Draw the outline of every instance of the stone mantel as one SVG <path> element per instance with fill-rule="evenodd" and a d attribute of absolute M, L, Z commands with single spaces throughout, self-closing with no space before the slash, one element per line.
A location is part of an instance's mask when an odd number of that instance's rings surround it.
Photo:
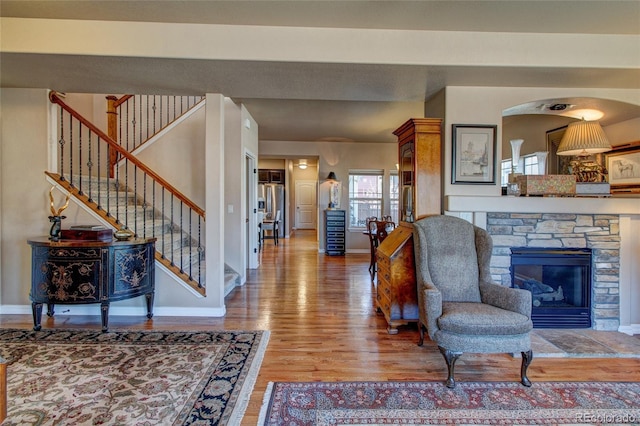
<path fill-rule="evenodd" d="M 445 196 L 445 211 L 450 212 L 519 212 L 591 214 L 640 215 L 640 197 L 609 197 L 605 198 L 589 197 L 529 197 L 523 196 L 519 197 L 507 196 Z"/>
<path fill-rule="evenodd" d="M 615 329 L 618 323 L 618 330 L 631 334 L 640 334 L 640 232 L 640 197 L 619 196 L 605 197 L 569 197 L 455 196 L 445 196 L 444 205 L 446 214 L 459 216 L 482 228 L 498 234 L 492 235 L 497 243 L 508 246 L 508 238 L 513 236 L 528 239 L 547 238 L 546 235 L 536 235 L 538 229 L 534 224 L 533 231 L 512 225 L 512 235 L 498 235 L 503 225 L 496 227 L 492 222 L 502 215 L 508 215 L 507 220 L 515 215 L 525 221 L 543 221 L 548 228 L 552 222 L 575 221 L 585 235 L 576 235 L 575 225 L 568 235 L 553 235 L 554 238 L 569 238 L 568 244 L 587 246 L 594 246 L 611 244 L 601 238 L 610 238 L 619 251 L 619 262 L 613 262 L 613 266 L 619 264 L 618 270 L 612 282 L 599 283 L 594 290 L 594 301 L 597 294 L 600 300 L 595 306 L 594 327 L 600 329 Z M 506 253 L 500 253 L 506 248 L 493 246 L 496 251 L 492 260 L 492 273 L 500 274 L 500 268 L 509 268 L 509 259 Z M 607 319 L 612 308 L 617 311 L 617 318 Z M 597 229 L 600 225 L 605 227 L 611 235 L 598 235 L 606 230 Z M 595 266 L 607 266 L 609 262 L 599 261 Z M 589 220 L 593 221 L 593 226 L 582 226 Z M 596 233 L 592 236 L 587 234 L 592 231 Z M 609 303 L 614 298 L 619 302 Z M 558 229 L 564 228 L 558 223 Z M 516 245 L 528 245 L 521 242 Z M 602 225 L 606 220 L 609 225 Z"/>

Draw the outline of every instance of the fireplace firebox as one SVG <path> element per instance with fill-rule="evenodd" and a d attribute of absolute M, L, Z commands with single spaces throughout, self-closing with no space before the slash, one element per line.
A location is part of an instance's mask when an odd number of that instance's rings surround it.
<path fill-rule="evenodd" d="M 513 247 L 511 251 L 511 282 L 513 287 L 529 290 L 532 294 L 532 320 L 535 328 L 591 328 L 591 249 L 585 248 L 557 248 Z"/>

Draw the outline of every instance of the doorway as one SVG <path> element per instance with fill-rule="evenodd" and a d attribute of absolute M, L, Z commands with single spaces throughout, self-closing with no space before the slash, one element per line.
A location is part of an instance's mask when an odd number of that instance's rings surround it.
<path fill-rule="evenodd" d="M 295 229 L 316 229 L 317 215 L 317 182 L 308 180 L 297 180 L 295 184 L 295 210 Z"/>
<path fill-rule="evenodd" d="M 246 174 L 245 179 L 245 191 L 246 197 L 245 204 L 246 208 L 244 213 L 245 217 L 246 231 L 246 263 L 248 269 L 255 269 L 259 267 L 258 246 L 258 235 L 257 194 L 257 158 L 247 151 L 245 154 L 245 170 Z"/>

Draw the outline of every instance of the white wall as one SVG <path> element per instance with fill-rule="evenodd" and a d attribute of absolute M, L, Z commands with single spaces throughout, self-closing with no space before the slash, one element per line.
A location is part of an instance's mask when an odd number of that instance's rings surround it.
<path fill-rule="evenodd" d="M 234 103 L 230 98 L 224 98 L 225 114 L 224 173 L 225 179 L 224 192 L 225 196 L 224 205 L 225 210 L 224 215 L 225 222 L 224 233 L 224 257 L 227 264 L 240 274 L 242 284 L 246 279 L 248 242 L 246 221 L 247 203 L 247 178 L 245 157 L 246 153 L 252 153 L 257 159 L 258 145 L 258 125 L 243 105 Z"/>
<path fill-rule="evenodd" d="M 619 146 L 631 142 L 640 141 L 640 117 L 605 127 L 604 130 L 612 146 Z"/>
<path fill-rule="evenodd" d="M 241 115 L 240 119 L 241 127 L 241 139 L 242 149 L 240 161 L 242 165 L 241 170 L 242 193 L 241 204 L 241 210 L 245 215 L 249 215 L 247 224 L 240 223 L 243 248 L 238 255 L 241 256 L 243 266 L 240 272 L 242 285 L 246 280 L 246 269 L 253 267 L 257 267 L 258 263 L 257 246 L 257 233 L 250 236 L 246 234 L 252 229 L 256 230 L 258 221 L 257 212 L 257 175 L 252 175 L 253 169 L 257 169 L 259 146 L 258 141 L 259 125 L 251 115 L 244 105 L 241 105 Z M 251 157 L 253 162 L 253 166 L 246 161 L 247 157 Z M 250 188 L 251 184 L 255 188 Z M 250 167 L 249 171 L 246 167 Z M 251 260 L 247 259 L 251 256 Z"/>
<path fill-rule="evenodd" d="M 224 103 L 225 113 L 224 132 L 225 139 L 224 146 L 224 164 L 233 166 L 224 168 L 225 183 L 224 188 L 224 220 L 225 224 L 224 231 L 224 257 L 227 264 L 244 277 L 246 268 L 243 259 L 243 249 L 245 245 L 244 215 L 242 210 L 244 189 L 242 185 L 243 180 L 244 160 L 241 132 L 241 106 L 234 103 L 230 98 L 225 98 Z"/>
<path fill-rule="evenodd" d="M 205 183 L 204 179 L 205 163 L 204 155 L 205 147 L 205 108 L 201 107 L 168 132 L 161 135 L 150 144 L 142 144 L 142 150 L 135 152 L 136 157 L 152 169 L 160 174 L 164 179 L 198 206 L 203 207 L 205 203 Z"/>
<path fill-rule="evenodd" d="M 48 234 L 50 225 L 47 218 L 50 213 L 48 202 L 48 192 L 50 185 L 46 182 L 44 174 L 48 164 L 47 149 L 48 99 L 46 90 L 24 90 L 3 88 L 1 92 L 2 129 L 0 149 L 2 153 L 0 166 L 1 230 L 2 257 L 0 263 L 0 302 L 4 305 L 30 304 L 29 299 L 31 268 L 31 250 L 27 242 L 28 238 Z M 56 200 L 61 196 L 58 192 Z"/>
<path fill-rule="evenodd" d="M 640 214 L 636 215 L 620 215 L 620 235 L 630 237 L 621 239 L 620 264 L 620 330 L 630 333 L 640 334 Z M 640 213 L 640 206 L 638 210 Z"/>

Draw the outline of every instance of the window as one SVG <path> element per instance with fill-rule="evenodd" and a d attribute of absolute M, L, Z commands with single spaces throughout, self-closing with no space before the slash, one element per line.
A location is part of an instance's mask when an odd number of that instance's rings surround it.
<path fill-rule="evenodd" d="M 366 218 L 373 216 L 380 217 L 382 214 L 382 206 L 383 198 L 382 194 L 383 170 L 358 170 L 349 172 L 349 228 L 360 228 L 364 229 L 366 226 Z"/>
<path fill-rule="evenodd" d="M 524 169 L 524 175 L 534 175 L 538 174 L 538 162 L 536 154 L 529 154 L 531 155 L 522 156 L 519 163 L 518 169 L 521 174 Z M 512 170 L 512 159 L 501 160 L 501 186 L 507 186 L 508 180 L 508 176 Z"/>
<path fill-rule="evenodd" d="M 533 155 L 524 156 L 524 174 L 529 175 L 534 175 L 538 174 L 538 162 L 537 157 L 535 154 L 531 154 Z"/>
<path fill-rule="evenodd" d="M 397 171 L 392 171 L 390 175 L 390 186 L 389 184 L 390 192 L 390 214 L 396 224 L 399 223 L 399 179 Z"/>
<path fill-rule="evenodd" d="M 511 159 L 506 159 L 508 160 L 502 160 L 501 163 L 501 186 L 506 187 L 508 183 L 508 175 L 511 173 L 512 169 L 512 163 Z"/>

